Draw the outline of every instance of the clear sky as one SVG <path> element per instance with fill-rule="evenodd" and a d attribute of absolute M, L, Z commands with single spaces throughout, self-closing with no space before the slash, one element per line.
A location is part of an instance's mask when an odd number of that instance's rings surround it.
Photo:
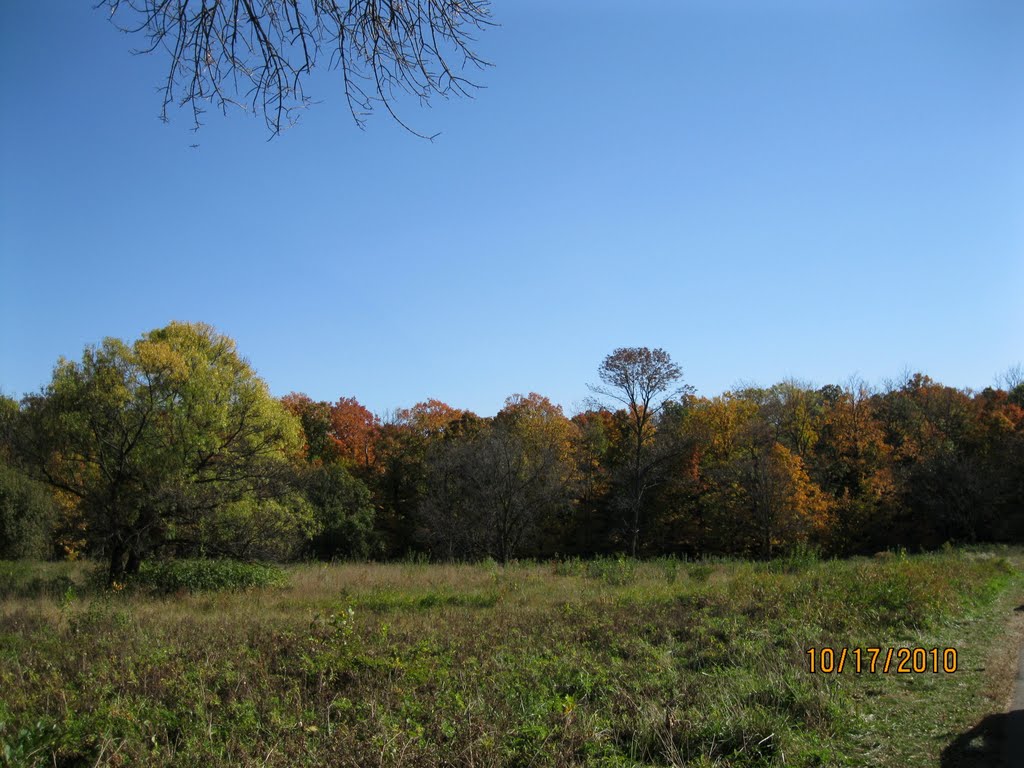
<path fill-rule="evenodd" d="M 496 65 L 477 78 L 486 87 L 475 100 L 403 105 L 402 115 L 422 132 L 443 132 L 433 144 L 413 137 L 379 115 L 362 132 L 353 126 L 336 81 L 320 78 L 310 94 L 320 100 L 293 129 L 269 143 L 262 120 L 242 113 L 212 114 L 195 135 L 187 111 L 172 112 L 170 126 L 157 120 L 166 59 L 130 55 L 141 42 L 122 35 L 91 4 L 14 0 L 0 4 L 0 390 L 16 397 L 44 386 L 59 355 L 78 358 L 84 346 L 110 335 L 128 339 L 173 320 L 204 320 L 233 337 L 276 395 L 301 390 L 320 400 L 353 395 L 376 412 L 433 397 L 489 415 L 513 392 L 540 391 L 570 410 L 584 399 L 602 358 L 617 346 L 660 346 L 669 351 L 701 394 L 717 394 L 740 380 L 769 384 L 789 376 L 823 385 L 857 374 L 875 384 L 911 368 L 951 385 L 981 389 L 1024 356 L 1024 4 L 1018 0 L 683 0 L 625 3 L 596 0 L 492 0 L 498 28 L 481 34 L 477 50 Z"/>

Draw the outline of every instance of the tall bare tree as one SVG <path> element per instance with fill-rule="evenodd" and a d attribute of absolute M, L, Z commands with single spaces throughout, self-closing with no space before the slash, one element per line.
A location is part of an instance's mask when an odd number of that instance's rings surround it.
<path fill-rule="evenodd" d="M 304 86 L 317 64 L 339 71 L 349 110 L 360 127 L 375 107 L 382 107 L 401 125 L 420 136 L 395 114 L 396 97 L 403 91 L 425 105 L 434 96 L 468 96 L 476 86 L 466 75 L 467 70 L 482 68 L 488 64 L 473 51 L 474 32 L 493 25 L 487 0 L 101 0 L 96 5 L 107 9 L 113 21 L 123 32 L 145 36 L 146 42 L 137 53 L 162 52 L 169 57 L 167 75 L 161 87 L 163 98 L 161 117 L 166 120 L 170 105 L 190 106 L 197 129 L 207 103 L 225 112 L 231 104 L 262 114 L 272 137 L 294 122 L 299 111 L 311 103 Z"/>
<path fill-rule="evenodd" d="M 630 552 L 636 557 L 641 529 L 641 513 L 645 494 L 654 481 L 654 469 L 661 463 L 654 451 L 656 421 L 666 402 L 689 391 L 681 382 L 682 370 L 663 349 L 651 349 L 644 347 L 617 348 L 606 357 L 599 368 L 600 385 L 590 385 L 591 391 L 600 398 L 612 401 L 625 408 L 629 450 L 627 510 L 630 518 Z"/>

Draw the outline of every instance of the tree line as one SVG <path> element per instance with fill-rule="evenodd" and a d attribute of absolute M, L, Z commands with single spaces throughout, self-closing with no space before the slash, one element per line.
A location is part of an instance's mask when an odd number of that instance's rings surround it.
<path fill-rule="evenodd" d="M 204 324 L 172 323 L 129 344 L 113 338 L 86 348 L 80 361 L 59 360 L 47 387 L 19 401 L 0 399 L 0 557 L 103 557 L 113 581 L 135 571 L 146 557 L 199 555 L 247 558 L 398 558 L 421 552 L 436 559 L 539 558 L 604 554 L 773 557 L 807 547 L 834 556 L 896 548 L 927 549 L 949 542 L 1020 541 L 1024 536 L 1024 375 L 1012 368 L 1001 385 L 976 392 L 947 387 L 918 372 L 876 390 L 859 381 L 815 387 L 791 381 L 703 397 L 684 384 L 681 368 L 662 349 L 617 348 L 599 365 L 588 408 L 570 417 L 542 394 L 511 395 L 497 414 L 487 418 L 433 399 L 377 416 L 351 397 L 319 402 L 299 392 L 276 399 L 227 337 Z"/>

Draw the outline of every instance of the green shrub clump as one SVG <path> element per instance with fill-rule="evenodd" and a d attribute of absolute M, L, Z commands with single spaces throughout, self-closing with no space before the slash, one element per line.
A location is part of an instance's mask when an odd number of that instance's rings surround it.
<path fill-rule="evenodd" d="M 270 564 L 252 563 L 223 559 L 182 559 L 143 563 L 137 578 L 139 584 L 159 594 L 169 594 L 181 591 L 196 592 L 236 591 L 269 586 L 283 586 L 287 578 L 280 568 Z"/>
<path fill-rule="evenodd" d="M 49 490 L 14 468 L 6 465 L 0 460 L 0 559 L 45 558 L 51 555 L 53 532 L 57 522 L 58 512 L 57 506 Z"/>
<path fill-rule="evenodd" d="M 23 561 L 0 561 L 0 598 L 53 597 L 59 598 L 75 587 L 75 583 L 69 576 L 66 564 L 58 563 L 53 564 L 47 563 L 43 564 L 25 560 Z"/>

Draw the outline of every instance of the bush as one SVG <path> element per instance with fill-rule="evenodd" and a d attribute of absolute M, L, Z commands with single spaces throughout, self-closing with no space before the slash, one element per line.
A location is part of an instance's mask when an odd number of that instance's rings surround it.
<path fill-rule="evenodd" d="M 29 597 L 48 597 L 59 598 L 75 588 L 76 584 L 71 578 L 66 563 L 48 563 L 44 564 L 23 560 L 18 561 L 0 561 L 0 598 Z"/>
<path fill-rule="evenodd" d="M 768 563 L 768 571 L 777 573 L 798 574 L 806 571 L 820 562 L 820 555 L 817 549 L 803 542 L 797 544 L 782 557 L 774 559 Z"/>
<path fill-rule="evenodd" d="M 51 554 L 53 530 L 57 520 L 58 510 L 52 496 L 45 486 L 30 479 L 17 470 L 0 462 L 0 559 L 45 558 Z"/>
<path fill-rule="evenodd" d="M 587 563 L 587 576 L 613 586 L 621 586 L 632 582 L 635 576 L 637 561 L 620 555 L 618 558 L 596 558 Z"/>
<path fill-rule="evenodd" d="M 271 586 L 283 586 L 287 580 L 285 573 L 278 567 L 267 564 L 246 563 L 232 560 L 201 559 L 159 561 L 143 563 L 136 578 L 136 583 L 160 594 L 169 594 L 181 591 L 198 592 L 234 591 Z"/>

